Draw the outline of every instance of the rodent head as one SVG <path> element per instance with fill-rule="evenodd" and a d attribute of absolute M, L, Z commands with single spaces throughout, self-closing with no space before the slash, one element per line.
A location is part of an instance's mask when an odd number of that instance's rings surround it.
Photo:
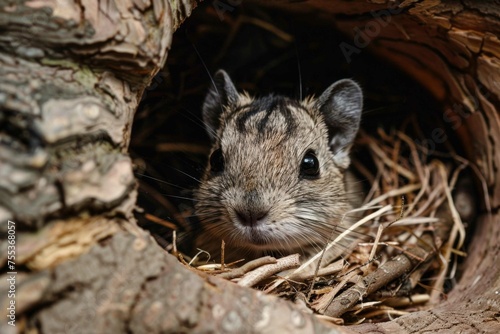
<path fill-rule="evenodd" d="M 206 97 L 203 108 L 203 118 L 213 144 L 208 165 L 196 195 L 196 211 L 204 230 L 202 237 L 219 245 L 222 239 L 229 247 L 263 253 L 275 251 L 286 253 L 317 246 L 322 247 L 336 225 L 340 224 L 344 214 L 351 209 L 344 184 L 344 173 L 350 163 L 348 152 L 359 127 L 362 105 L 362 91 L 353 80 L 341 80 L 328 87 L 318 99 L 310 98 L 300 101 L 274 95 L 254 99 L 245 94 L 239 94 L 226 72 L 219 70 L 214 77 L 215 84 Z"/>

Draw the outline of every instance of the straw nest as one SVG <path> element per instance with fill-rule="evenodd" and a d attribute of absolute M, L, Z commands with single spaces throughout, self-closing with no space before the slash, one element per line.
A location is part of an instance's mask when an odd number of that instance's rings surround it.
<path fill-rule="evenodd" d="M 437 158 L 439 154 L 426 151 L 400 130 L 388 134 L 379 129 L 377 138 L 361 132 L 357 141 L 358 150 L 366 150 L 371 158 L 370 168 L 354 159 L 353 168 L 371 185 L 363 205 L 354 211 L 363 211 L 363 217 L 348 229 L 332 231 L 332 236 L 324 250 L 301 266 L 298 253 L 281 258 L 263 257 L 240 266 L 239 263 L 224 263 L 224 253 L 231 252 L 222 245 L 222 257 L 218 263 L 204 264 L 205 255 L 203 251 L 188 262 L 179 252 L 178 257 L 185 265 L 197 269 L 200 273 L 215 275 L 232 281 L 242 286 L 252 287 L 293 301 L 307 312 L 314 312 L 320 317 L 336 323 L 352 324 L 367 321 L 382 321 L 433 305 L 445 298 L 457 270 L 458 258 L 467 255 L 462 251 L 466 237 L 466 227 L 461 218 L 470 216 L 472 201 L 467 195 L 467 188 L 457 184 L 465 182 L 461 174 L 470 164 L 461 157 L 452 154 L 445 164 Z M 346 246 L 347 253 L 332 263 L 319 262 L 316 266 L 307 266 L 314 260 L 320 260 L 325 249 Z M 343 241 L 347 237 L 354 241 L 349 248 Z"/>

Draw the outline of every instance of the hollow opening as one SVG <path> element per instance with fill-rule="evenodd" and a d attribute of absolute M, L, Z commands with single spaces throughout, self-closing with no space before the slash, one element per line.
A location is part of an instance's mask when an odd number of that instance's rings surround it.
<path fill-rule="evenodd" d="M 275 9 L 246 5 L 224 11 L 208 2 L 198 7 L 176 32 L 167 63 L 144 94 L 143 100 L 136 116 L 130 148 L 140 185 L 138 205 L 145 210 L 137 216 L 142 227 L 150 231 L 162 247 L 171 251 L 173 228 L 188 235 L 182 241 L 186 250 L 190 248 L 189 237 L 196 222 L 193 206 L 193 191 L 197 186 L 207 160 L 210 144 L 201 116 L 201 107 L 216 69 L 224 69 L 229 73 L 239 90 L 246 90 L 252 95 L 263 96 L 270 93 L 280 94 L 299 99 L 312 94 L 318 95 L 334 81 L 344 78 L 353 78 L 364 90 L 364 107 L 361 128 L 367 138 L 376 138 L 390 147 L 390 140 L 397 138 L 396 131 L 405 133 L 414 140 L 426 163 L 438 158 L 445 166 L 458 165 L 456 157 L 464 157 L 468 154 L 462 150 L 458 136 L 454 129 L 456 119 L 443 118 L 445 106 L 434 99 L 431 93 L 389 61 L 371 54 L 369 47 L 347 56 L 340 46 L 353 40 L 331 27 L 330 21 L 299 13 L 288 13 Z M 465 193 L 464 206 L 471 212 L 467 219 L 466 239 L 470 241 L 477 212 L 485 211 L 481 181 L 469 167 L 460 180 Z M 352 150 L 353 164 L 363 166 L 375 176 L 376 164 L 371 157 L 367 145 L 357 143 Z M 442 293 L 447 294 L 461 277 L 463 256 L 453 256 L 453 261 L 457 260 L 458 267 L 448 271 Z M 370 190 L 369 179 L 357 168 L 356 173 L 364 182 L 365 192 Z M 399 154 L 410 157 L 410 147 L 402 147 Z M 421 281 L 430 280 L 437 271 L 431 270 Z M 388 320 L 387 317 L 374 317 L 374 321 Z M 467 243 L 460 249 L 466 253 L 469 247 Z M 400 196 L 395 196 L 394 203 L 398 203 Z M 423 282 L 419 291 L 426 291 Z M 405 204 L 410 208 L 412 198 Z"/>

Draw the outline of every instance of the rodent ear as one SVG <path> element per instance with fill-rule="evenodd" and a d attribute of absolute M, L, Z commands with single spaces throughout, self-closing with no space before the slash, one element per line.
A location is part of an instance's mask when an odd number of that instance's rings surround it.
<path fill-rule="evenodd" d="M 329 132 L 330 147 L 334 155 L 335 162 L 342 168 L 346 168 L 350 165 L 349 150 L 354 139 L 359 129 L 363 103 L 363 96 L 362 91 L 358 84 L 351 80 L 347 79 L 343 79 L 336 82 L 326 89 L 316 102 L 316 106 L 323 115 Z"/>
<path fill-rule="evenodd" d="M 214 140 L 216 136 L 216 132 L 221 122 L 221 116 L 225 108 L 235 106 L 238 100 L 238 93 L 232 81 L 227 73 L 223 70 L 218 70 L 213 77 L 213 84 L 205 98 L 202 111 L 203 111 L 203 120 L 211 139 Z"/>

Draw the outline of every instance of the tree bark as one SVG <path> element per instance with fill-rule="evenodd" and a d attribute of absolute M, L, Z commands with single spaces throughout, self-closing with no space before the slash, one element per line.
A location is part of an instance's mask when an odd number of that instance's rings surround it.
<path fill-rule="evenodd" d="M 485 179 L 487 189 L 485 207 L 492 209 L 478 223 L 466 265 L 474 270 L 467 270 L 447 301 L 429 310 L 410 314 L 390 322 L 349 327 L 336 327 L 299 312 L 288 302 L 212 277 L 201 277 L 185 268 L 135 225 L 132 213 L 135 205 L 136 187 L 127 151 L 134 113 L 144 89 L 165 62 L 174 31 L 196 6 L 196 1 L 73 1 L 17 1 L 0 5 L 0 233 L 7 236 L 9 220 L 16 223 L 16 256 L 14 269 L 3 270 L 0 279 L 0 309 L 6 310 L 10 303 L 7 271 L 16 271 L 16 327 L 12 327 L 5 316 L 0 317 L 0 332 L 81 333 L 242 332 L 329 332 L 333 333 L 500 332 L 500 267 L 496 264 L 500 255 L 500 228 L 498 213 L 500 202 L 500 154 L 495 150 L 500 143 L 500 123 L 496 106 L 500 105 L 500 3 L 493 1 L 425 1 L 409 0 L 390 6 L 383 1 L 338 1 L 320 0 L 300 2 L 277 1 L 266 4 L 301 13 L 328 16 L 340 30 L 353 36 L 352 46 L 363 52 L 368 49 L 399 65 L 447 106 L 443 115 L 460 137 L 470 160 L 476 162 Z M 8 239 L 2 238 L 0 245 L 0 263 L 7 264 Z M 368 44 L 355 42 L 363 28 L 370 35 Z"/>

